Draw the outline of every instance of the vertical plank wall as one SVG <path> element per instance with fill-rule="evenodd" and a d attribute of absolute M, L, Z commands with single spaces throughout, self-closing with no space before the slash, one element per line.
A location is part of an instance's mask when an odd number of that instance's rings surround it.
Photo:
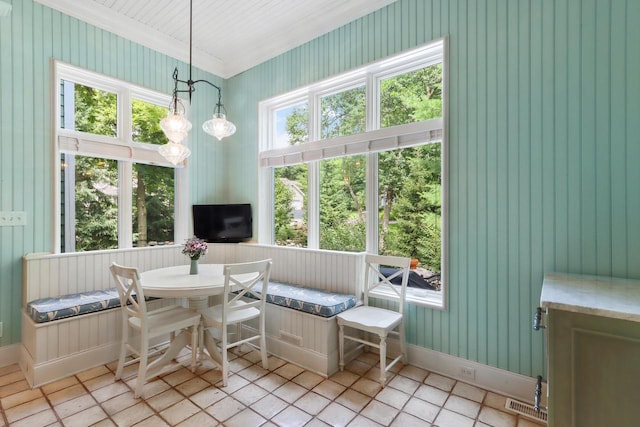
<path fill-rule="evenodd" d="M 51 193 L 52 157 L 51 59 L 56 59 L 169 94 L 173 88 L 171 77 L 175 66 L 179 66 L 181 76 L 187 74 L 186 64 L 28 0 L 10 0 L 14 9 L 8 17 L 0 17 L 0 98 L 3 102 L 0 117 L 0 211 L 26 211 L 27 225 L 23 227 L 0 227 L 0 320 L 3 324 L 3 335 L 0 339 L 0 346 L 20 342 L 20 322 L 22 267 L 22 256 L 27 253 L 50 251 L 53 219 L 50 214 L 54 197 Z M 196 202 L 213 202 L 223 193 L 224 158 L 216 153 L 218 146 L 195 124 L 204 122 L 211 113 L 211 98 L 204 89 L 201 96 L 194 96 L 191 111 L 194 127 L 189 139 L 192 151 L 190 187 L 191 199 Z M 219 85 L 224 83 L 217 77 L 194 69 L 194 79 L 205 78 Z"/>
<path fill-rule="evenodd" d="M 240 116 L 238 138 L 229 146 L 229 193 L 239 200 L 257 201 L 257 102 L 262 100 L 446 35 L 450 36 L 449 284 L 449 310 L 441 311 L 412 306 L 409 312 L 409 341 L 418 345 L 526 375 L 543 373 L 543 335 L 531 331 L 531 315 L 538 303 L 544 272 L 555 271 L 640 278 L 640 25 L 640 2 L 631 0 L 400 0 L 389 6 L 309 42 L 231 79 L 228 92 L 236 94 L 227 104 L 229 115 Z"/>

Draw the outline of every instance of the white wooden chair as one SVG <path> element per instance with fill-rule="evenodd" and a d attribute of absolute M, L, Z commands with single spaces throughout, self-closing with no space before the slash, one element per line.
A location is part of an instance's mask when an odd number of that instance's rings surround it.
<path fill-rule="evenodd" d="M 159 373 L 163 364 L 177 356 L 169 350 L 149 363 L 149 357 L 154 355 L 149 353 L 151 340 L 163 336 L 169 336 L 173 342 L 176 332 L 182 333 L 185 328 L 191 335 L 191 346 L 192 350 L 191 371 L 195 371 L 198 328 L 201 317 L 199 313 L 177 305 L 173 305 L 154 310 L 148 311 L 138 273 L 136 268 L 122 266 L 112 263 L 110 270 L 116 282 L 120 300 L 122 313 L 122 336 L 119 359 L 115 378 L 120 379 L 124 367 L 139 361 L 138 376 L 134 396 L 139 397 L 145 382 Z M 137 357 L 125 363 L 127 351 L 133 352 Z M 138 333 L 137 337 L 129 334 L 129 327 Z M 181 349 L 177 348 L 176 353 Z"/>
<path fill-rule="evenodd" d="M 223 380 L 223 386 L 227 386 L 228 376 L 228 350 L 234 347 L 246 344 L 260 351 L 263 367 L 268 370 L 268 355 L 266 347 L 265 312 L 266 296 L 272 261 L 268 259 L 263 261 L 224 265 L 225 282 L 224 287 L 223 300 L 221 304 L 209 308 L 202 313 L 205 328 L 214 328 L 218 330 L 221 336 L 220 343 L 222 360 L 221 364 Z M 238 331 L 242 331 L 242 323 L 258 317 L 258 334 L 245 338 L 238 336 L 235 341 L 229 342 L 228 326 L 235 325 Z M 248 274 L 249 279 L 244 281 Z M 260 293 L 256 292 L 259 287 Z M 242 275 L 241 279 L 237 275 Z M 255 341 L 260 341 L 258 345 Z M 251 293 L 254 298 L 250 297 Z"/>
<path fill-rule="evenodd" d="M 410 258 L 365 254 L 365 261 L 366 268 L 364 288 L 364 305 L 344 311 L 336 316 L 339 329 L 339 364 L 340 370 L 344 370 L 344 340 L 346 339 L 357 342 L 361 345 L 378 348 L 380 355 L 380 382 L 384 388 L 386 381 L 386 372 L 400 360 L 407 363 L 404 323 L 403 319 L 407 284 L 409 275 Z M 386 361 L 387 353 L 387 335 L 399 336 L 400 354 L 387 365 Z M 390 309 L 369 306 L 369 301 L 371 297 L 393 301 L 390 305 L 398 307 L 397 311 Z M 387 277 L 380 272 L 380 266 L 398 267 L 395 273 Z M 391 281 L 402 274 L 401 286 L 394 285 Z M 378 342 L 374 342 L 368 337 L 375 334 L 378 338 Z M 345 333 L 345 327 L 352 328 L 353 335 Z M 356 333 L 361 330 L 365 333 Z"/>

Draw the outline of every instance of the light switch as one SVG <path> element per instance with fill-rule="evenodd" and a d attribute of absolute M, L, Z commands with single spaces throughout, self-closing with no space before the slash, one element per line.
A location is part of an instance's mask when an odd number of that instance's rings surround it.
<path fill-rule="evenodd" d="M 26 212 L 20 211 L 2 211 L 0 214 L 0 226 L 22 226 L 26 225 Z"/>

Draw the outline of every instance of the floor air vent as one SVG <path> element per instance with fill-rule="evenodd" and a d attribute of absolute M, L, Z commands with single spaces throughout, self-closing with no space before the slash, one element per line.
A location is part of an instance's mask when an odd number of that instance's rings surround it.
<path fill-rule="evenodd" d="M 509 410 L 538 421 L 547 422 L 547 413 L 546 409 L 542 408 L 538 411 L 535 410 L 533 406 L 507 397 L 505 408 Z"/>

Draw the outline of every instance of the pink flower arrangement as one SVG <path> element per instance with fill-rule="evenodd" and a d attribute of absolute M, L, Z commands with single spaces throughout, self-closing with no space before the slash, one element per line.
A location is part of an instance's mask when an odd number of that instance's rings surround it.
<path fill-rule="evenodd" d="M 186 255 L 193 260 L 197 260 L 203 255 L 207 253 L 208 247 L 207 243 L 200 239 L 194 236 L 194 237 L 187 240 L 183 249 L 182 253 Z"/>

